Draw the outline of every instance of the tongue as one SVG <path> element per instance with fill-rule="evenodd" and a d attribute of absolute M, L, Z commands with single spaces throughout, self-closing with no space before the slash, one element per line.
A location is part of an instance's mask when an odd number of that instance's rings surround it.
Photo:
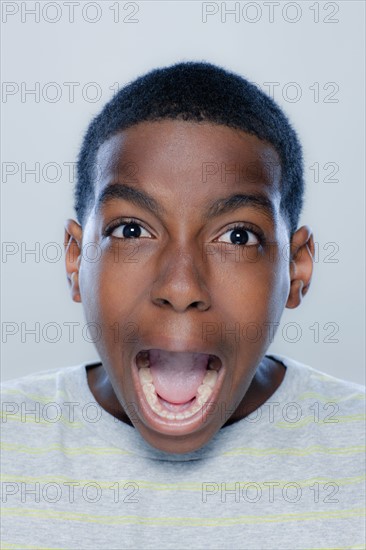
<path fill-rule="evenodd" d="M 177 352 L 169 352 L 155 349 L 149 351 L 150 368 L 153 381 L 157 394 L 165 400 L 171 403 L 180 404 L 190 401 L 196 394 L 198 388 L 202 382 L 206 372 L 209 356 L 201 353 Z"/>

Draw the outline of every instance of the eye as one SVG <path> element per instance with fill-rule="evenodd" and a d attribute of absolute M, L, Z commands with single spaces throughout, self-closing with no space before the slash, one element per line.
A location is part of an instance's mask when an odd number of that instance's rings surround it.
<path fill-rule="evenodd" d="M 226 241 L 218 241 L 221 242 L 227 242 L 230 244 L 245 246 L 251 246 L 260 244 L 260 240 L 256 234 L 248 229 L 240 225 L 236 225 L 222 234 L 221 239 L 226 235 L 230 235 L 229 236 Z"/>
<path fill-rule="evenodd" d="M 106 233 L 107 235 L 111 235 L 117 238 L 126 239 L 131 239 L 143 237 L 150 237 L 151 235 L 147 230 L 143 228 L 143 226 L 134 220 L 125 220 L 125 223 L 120 223 L 108 229 Z M 145 231 L 145 235 L 141 234 Z"/>

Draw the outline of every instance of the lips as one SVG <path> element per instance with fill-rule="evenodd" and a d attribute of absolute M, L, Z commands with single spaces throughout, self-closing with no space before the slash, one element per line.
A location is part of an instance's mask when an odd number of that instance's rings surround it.
<path fill-rule="evenodd" d="M 136 354 L 133 364 L 133 377 L 142 412 L 149 424 L 157 430 L 172 433 L 187 433 L 198 427 L 205 421 L 212 408 L 216 406 L 216 400 L 222 385 L 224 374 L 223 361 L 216 355 L 209 353 L 195 351 L 173 351 L 160 348 L 146 348 L 141 350 Z"/>

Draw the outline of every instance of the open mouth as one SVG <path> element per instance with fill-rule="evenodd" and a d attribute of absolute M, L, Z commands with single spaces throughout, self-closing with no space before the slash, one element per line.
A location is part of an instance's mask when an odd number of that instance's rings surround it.
<path fill-rule="evenodd" d="M 149 406 L 158 416 L 165 419 L 182 421 L 194 416 L 210 401 L 217 388 L 219 375 L 222 365 L 221 361 L 217 356 L 202 353 L 180 352 L 172 352 L 159 349 L 141 350 L 136 357 L 136 363 L 138 370 L 138 374 L 144 395 Z"/>

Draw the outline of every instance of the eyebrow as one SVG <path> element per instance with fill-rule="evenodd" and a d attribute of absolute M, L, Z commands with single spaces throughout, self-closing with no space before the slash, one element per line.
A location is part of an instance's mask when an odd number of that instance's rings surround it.
<path fill-rule="evenodd" d="M 204 213 L 202 218 L 206 221 L 229 212 L 232 212 L 242 207 L 250 206 L 262 212 L 272 222 L 275 218 L 275 209 L 273 203 L 265 195 L 258 193 L 252 193 L 250 194 L 235 194 L 228 197 L 220 198 L 211 203 Z M 124 200 L 144 209 L 149 211 L 158 216 L 166 214 L 165 208 L 161 205 L 148 193 L 122 183 L 115 183 L 104 188 L 98 197 L 96 203 L 96 212 L 99 212 L 102 206 L 113 200 Z"/>
<path fill-rule="evenodd" d="M 224 214 L 228 212 L 232 212 L 238 209 L 246 206 L 250 206 L 263 213 L 270 221 L 274 221 L 276 214 L 274 205 L 265 195 L 258 193 L 253 194 L 235 194 L 228 197 L 218 199 L 212 203 L 204 215 L 204 219 L 207 220 Z"/>
<path fill-rule="evenodd" d="M 113 200 L 124 200 L 130 202 L 135 205 L 149 211 L 158 216 L 166 213 L 165 209 L 150 195 L 147 193 L 122 183 L 115 183 L 104 188 L 100 194 L 96 202 L 96 212 L 99 212 L 102 206 Z"/>

